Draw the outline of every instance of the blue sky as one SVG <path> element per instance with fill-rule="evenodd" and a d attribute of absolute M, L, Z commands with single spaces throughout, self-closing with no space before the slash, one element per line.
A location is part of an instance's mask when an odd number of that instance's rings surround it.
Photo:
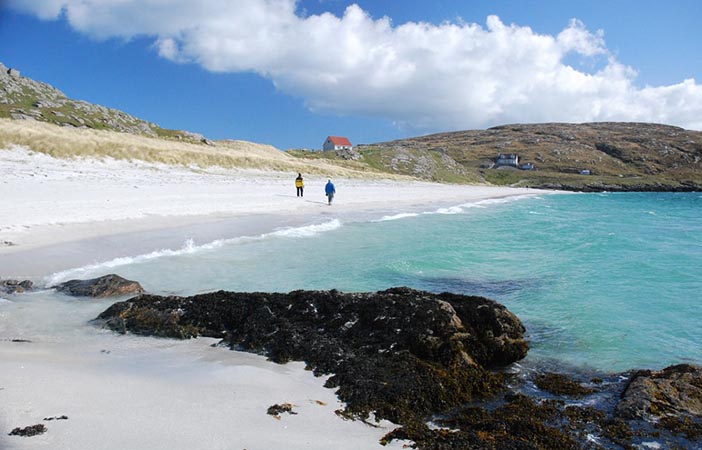
<path fill-rule="evenodd" d="M 165 127 L 197 131 L 213 139 L 241 139 L 271 144 L 279 148 L 319 148 L 327 135 L 346 135 L 355 143 L 370 143 L 443 131 L 482 128 L 506 123 L 616 121 L 658 122 L 702 130 L 702 50 L 702 3 L 696 0 L 667 2 L 618 0 L 581 2 L 524 0 L 458 1 L 379 0 L 352 2 L 337 0 L 208 0 L 5 0 L 0 8 L 0 61 L 32 78 L 53 84 L 71 97 L 117 108 Z"/>

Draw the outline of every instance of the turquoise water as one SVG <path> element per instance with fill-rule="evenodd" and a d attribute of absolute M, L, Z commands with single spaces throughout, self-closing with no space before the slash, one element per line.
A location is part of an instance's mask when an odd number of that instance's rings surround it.
<path fill-rule="evenodd" d="M 184 295 L 220 289 L 250 291 L 288 291 L 298 289 L 338 289 L 344 291 L 370 291 L 401 285 L 432 291 L 447 291 L 486 296 L 500 301 L 518 315 L 526 325 L 532 345 L 528 362 L 552 361 L 586 369 L 619 371 L 642 367 L 659 368 L 679 362 L 702 362 L 702 193 L 607 193 L 597 194 L 548 195 L 507 201 L 491 201 L 439 210 L 385 217 L 327 218 L 309 226 L 264 235 L 203 244 L 190 243 L 183 249 L 130 258 L 82 270 L 81 277 L 114 272 L 141 282 L 151 292 Z M 78 272 L 60 274 L 64 279 Z"/>

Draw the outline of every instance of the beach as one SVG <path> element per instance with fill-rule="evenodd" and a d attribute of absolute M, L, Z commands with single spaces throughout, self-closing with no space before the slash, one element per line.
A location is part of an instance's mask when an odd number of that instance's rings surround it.
<path fill-rule="evenodd" d="M 51 272 L 102 260 L 145 253 L 158 249 L 180 247 L 186 239 L 195 237 L 202 242 L 228 237 L 259 234 L 282 228 L 314 223 L 319 220 L 371 211 L 404 212 L 424 209 L 514 196 L 537 195 L 545 191 L 523 188 L 453 185 L 423 182 L 350 178 L 333 179 L 337 190 L 333 205 L 328 206 L 323 187 L 329 178 L 317 175 L 305 178 L 304 198 L 296 197 L 294 179 L 298 174 L 258 170 L 187 167 L 125 160 L 77 158 L 59 159 L 20 147 L 0 151 L 0 171 L 4 174 L 0 186 L 0 197 L 10 200 L 12 206 L 0 210 L 0 256 L 3 262 L 0 277 L 36 277 Z"/>
<path fill-rule="evenodd" d="M 326 204 L 323 189 L 327 176 L 305 176 L 304 198 L 296 198 L 294 180 L 298 173 L 174 166 L 146 162 L 103 159 L 58 159 L 20 147 L 0 151 L 0 196 L 11 204 L 0 212 L 0 278 L 31 278 L 40 289 L 26 294 L 3 294 L 0 305 L 0 449 L 54 448 L 251 449 L 290 448 L 380 448 L 379 439 L 395 427 L 387 421 L 369 424 L 341 419 L 334 411 L 343 407 L 332 390 L 323 387 L 325 378 L 315 378 L 300 362 L 277 365 L 262 357 L 211 346 L 215 339 L 179 341 L 117 335 L 87 323 L 110 305 L 112 300 L 75 300 L 44 289 L 55 272 L 120 258 L 181 249 L 185 245 L 200 245 L 216 241 L 325 226 L 341 218 L 346 222 L 365 215 L 384 217 L 510 197 L 539 194 L 532 190 L 334 177 L 337 193 L 332 206 Z M 44 423 L 49 431 L 33 438 L 7 436 L 11 429 Z M 290 402 L 297 414 L 267 415 L 268 406 Z M 396 440 L 384 448 L 402 448 L 404 442 Z"/>

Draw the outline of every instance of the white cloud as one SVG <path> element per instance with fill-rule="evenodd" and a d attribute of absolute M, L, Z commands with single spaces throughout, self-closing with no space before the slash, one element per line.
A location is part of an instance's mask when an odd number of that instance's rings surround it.
<path fill-rule="evenodd" d="M 574 19 L 556 36 L 538 34 L 526 26 L 504 24 L 497 16 L 488 16 L 485 27 L 474 23 L 407 23 L 395 26 L 388 18 L 373 19 L 357 5 L 350 5 L 341 17 L 328 14 L 301 16 L 294 0 L 214 0 L 195 2 L 187 0 L 9 0 L 11 6 L 46 19 L 64 17 L 74 28 L 97 39 L 151 36 L 160 56 L 178 62 L 193 62 L 213 71 L 231 72 L 252 71 L 271 80 L 280 91 L 303 98 L 312 111 L 377 116 L 419 131 L 477 128 L 511 122 L 634 120 L 661 122 L 702 130 L 702 86 L 691 79 L 671 86 L 637 88 L 635 70 L 622 64 L 608 51 L 602 31 L 590 32 L 582 22 Z M 600 69 L 587 71 L 566 64 L 572 55 Z"/>

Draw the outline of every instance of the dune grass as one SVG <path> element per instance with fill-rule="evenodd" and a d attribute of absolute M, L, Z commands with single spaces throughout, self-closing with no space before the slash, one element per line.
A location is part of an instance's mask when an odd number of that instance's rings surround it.
<path fill-rule="evenodd" d="M 155 138 L 111 131 L 65 127 L 29 120 L 0 119 L 0 151 L 18 145 L 57 158 L 66 159 L 86 157 L 98 159 L 111 158 L 123 160 L 136 160 L 180 166 L 205 168 L 214 166 L 235 169 L 254 169 L 281 172 L 303 172 L 307 174 L 355 178 L 403 178 L 380 172 L 356 163 L 333 162 L 318 160 L 303 160 L 289 155 L 272 146 L 237 140 L 214 141 L 210 144 L 196 144 L 169 139 Z"/>

